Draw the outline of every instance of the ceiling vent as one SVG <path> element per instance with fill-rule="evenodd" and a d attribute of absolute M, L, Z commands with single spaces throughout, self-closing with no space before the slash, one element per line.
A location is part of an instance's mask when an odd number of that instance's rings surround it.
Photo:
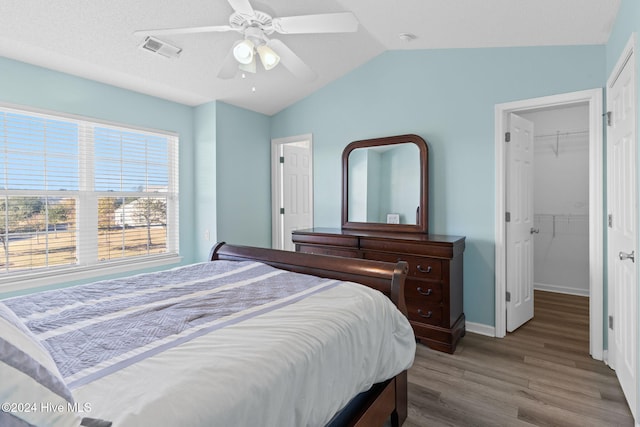
<path fill-rule="evenodd" d="M 140 49 L 141 48 L 168 58 L 177 58 L 181 52 L 182 49 L 162 41 L 156 38 L 150 36 L 145 38 L 144 42 L 140 45 Z"/>

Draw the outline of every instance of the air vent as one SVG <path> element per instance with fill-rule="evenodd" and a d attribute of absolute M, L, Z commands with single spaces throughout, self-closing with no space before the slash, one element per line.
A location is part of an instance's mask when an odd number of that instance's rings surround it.
<path fill-rule="evenodd" d="M 147 37 L 144 42 L 140 45 L 140 49 L 141 48 L 168 58 L 177 58 L 181 52 L 182 49 L 162 41 L 153 37 Z"/>

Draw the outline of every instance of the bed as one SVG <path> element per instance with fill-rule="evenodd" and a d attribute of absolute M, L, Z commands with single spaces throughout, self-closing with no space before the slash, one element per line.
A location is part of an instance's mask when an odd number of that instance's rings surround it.
<path fill-rule="evenodd" d="M 12 298 L 0 302 L 0 426 L 52 425 L 63 426 L 295 426 L 379 426 L 389 419 L 394 427 L 402 425 L 407 415 L 407 369 L 412 365 L 415 352 L 415 338 L 405 315 L 404 284 L 407 267 L 403 261 L 396 264 L 229 245 L 221 242 L 212 248 L 210 261 L 158 272 Z"/>

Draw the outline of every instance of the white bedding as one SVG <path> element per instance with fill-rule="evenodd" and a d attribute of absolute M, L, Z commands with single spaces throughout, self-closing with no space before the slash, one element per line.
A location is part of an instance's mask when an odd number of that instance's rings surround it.
<path fill-rule="evenodd" d="M 245 426 L 280 427 L 324 426 L 352 397 L 376 384 L 411 367 L 415 352 L 415 339 L 409 322 L 382 293 L 357 284 L 342 282 L 272 310 L 243 319 L 138 361 L 132 364 L 71 389 L 78 408 L 87 410 L 85 416 L 112 421 L 114 427 L 168 426 L 195 427 L 216 426 L 233 427 Z"/>

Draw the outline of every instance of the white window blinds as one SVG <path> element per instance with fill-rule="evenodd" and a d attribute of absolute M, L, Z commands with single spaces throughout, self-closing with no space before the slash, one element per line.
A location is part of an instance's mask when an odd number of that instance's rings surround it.
<path fill-rule="evenodd" d="M 0 107 L 0 252 L 0 278 L 40 270 L 106 265 L 115 261 L 139 262 L 140 257 L 154 257 L 178 253 L 178 138 L 173 135 L 90 121 L 75 117 L 57 116 L 30 111 Z"/>
<path fill-rule="evenodd" d="M 3 149 L 0 155 L 1 167 L 0 185 L 6 190 L 78 190 L 78 126 L 74 123 L 65 122 L 42 117 L 30 116 L 2 111 L 0 118 L 2 126 Z"/>

